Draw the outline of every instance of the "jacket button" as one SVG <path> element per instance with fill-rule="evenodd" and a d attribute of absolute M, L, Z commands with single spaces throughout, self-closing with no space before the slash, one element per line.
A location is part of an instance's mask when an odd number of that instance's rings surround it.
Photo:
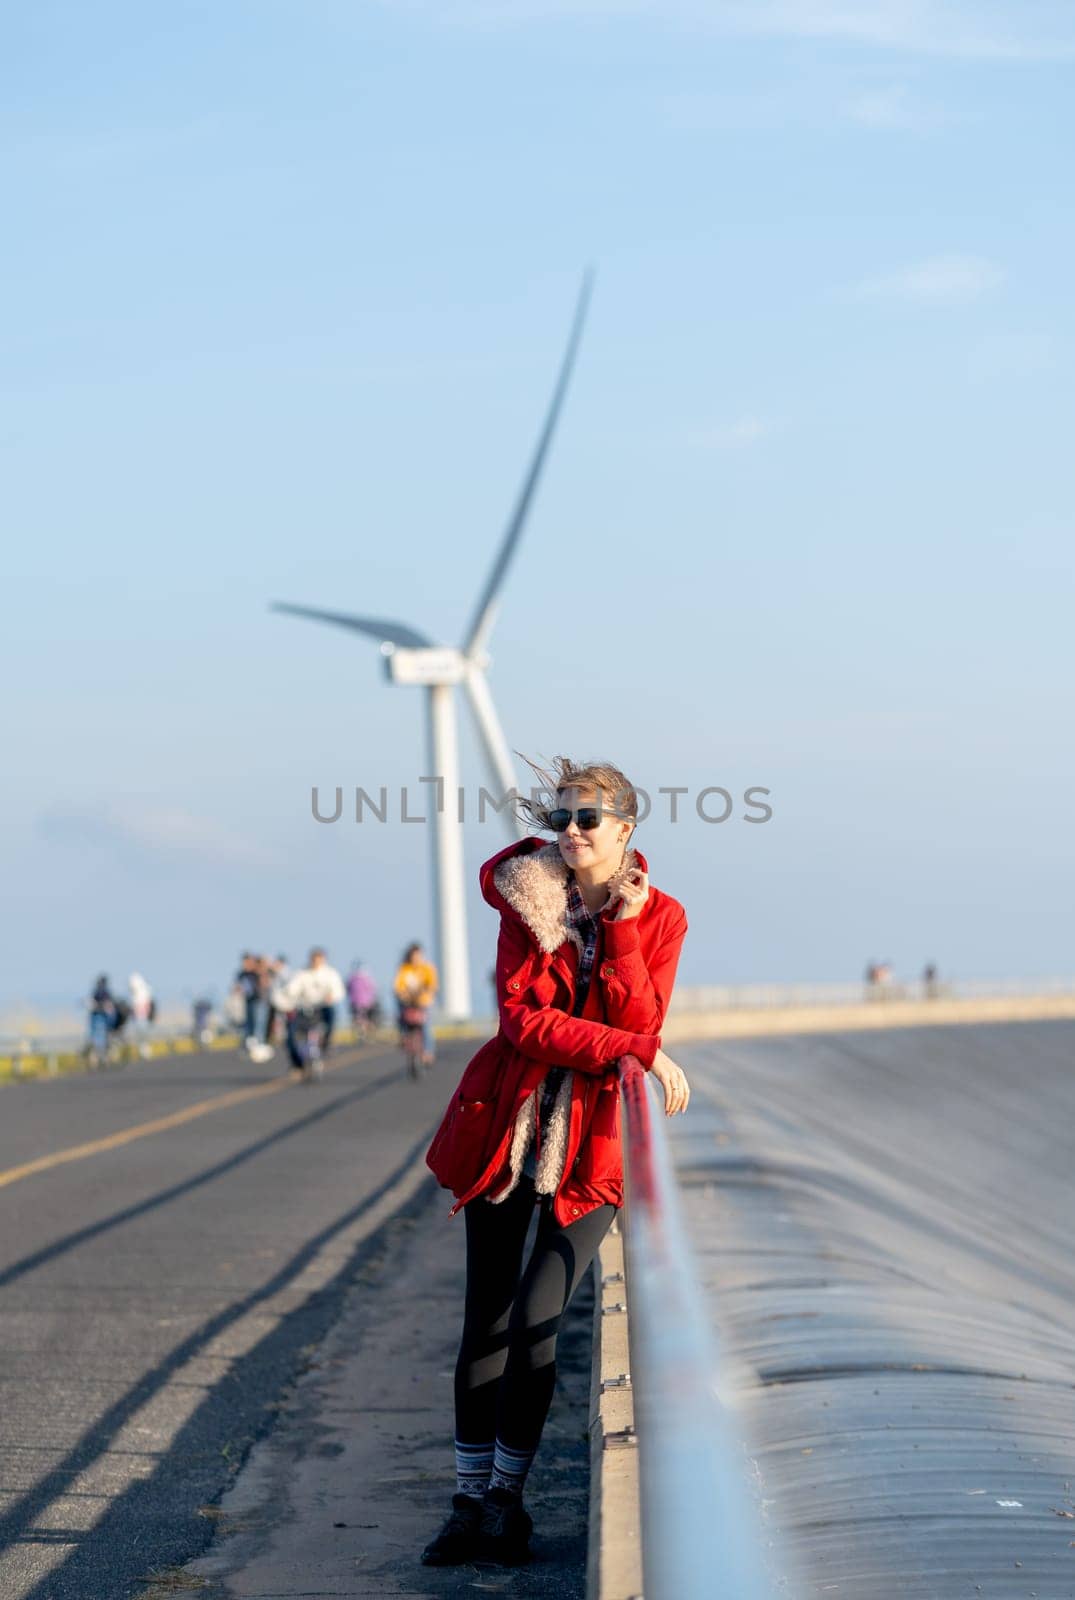
<path fill-rule="evenodd" d="M 614 976 L 614 969 L 612 965 L 605 963 L 601 969 L 601 976 L 607 978 Z"/>
<path fill-rule="evenodd" d="M 518 990 L 519 984 L 517 980 L 511 980 L 508 986 L 510 990 Z"/>
<path fill-rule="evenodd" d="M 572 1206 L 571 1211 L 571 1215 L 577 1217 L 579 1214 L 579 1208 L 576 1206 Z"/>

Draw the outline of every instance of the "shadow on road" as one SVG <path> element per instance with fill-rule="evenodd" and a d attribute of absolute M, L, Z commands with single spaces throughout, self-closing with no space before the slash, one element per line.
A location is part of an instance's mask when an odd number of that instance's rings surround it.
<path fill-rule="evenodd" d="M 141 1217 L 235 1170 L 273 1146 L 344 1108 L 405 1077 L 405 1069 L 395 1069 L 349 1092 L 338 1095 L 280 1129 L 255 1141 L 221 1162 L 145 1200 L 125 1208 L 100 1221 L 86 1226 L 0 1270 L 0 1289 L 5 1288 L 25 1274 L 99 1236 L 136 1218 Z"/>
<path fill-rule="evenodd" d="M 81 1540 L 78 1550 L 29 1590 L 23 1600 L 59 1600 L 63 1596 L 118 1600 L 146 1575 L 147 1564 L 159 1568 L 187 1562 L 204 1548 L 213 1533 L 210 1523 L 197 1515 L 196 1506 L 215 1497 L 269 1421 L 265 1403 L 296 1376 L 305 1346 L 321 1339 L 338 1315 L 343 1294 L 365 1260 L 378 1249 L 379 1232 L 359 1246 L 338 1273 L 230 1367 L 179 1431 L 152 1476 L 132 1484 L 112 1501 L 105 1516 L 91 1531 L 64 1536 Z M 311 1238 L 263 1286 L 207 1320 L 105 1412 L 46 1477 L 9 1506 L 0 1519 L 0 1551 L 18 1543 L 54 1542 L 55 1533 L 34 1532 L 29 1525 L 100 1459 L 129 1420 L 187 1364 L 229 1328 L 295 1282 L 325 1246 L 371 1210 L 415 1162 L 429 1143 L 430 1127 L 378 1187 Z M 233 1159 L 244 1159 L 335 1108 L 327 1105 Z M 432 1177 L 386 1227 L 428 1202 Z M 376 1087 L 371 1083 L 343 1099 L 352 1101 Z M 177 1517 L 177 1505 L 190 1509 Z"/>

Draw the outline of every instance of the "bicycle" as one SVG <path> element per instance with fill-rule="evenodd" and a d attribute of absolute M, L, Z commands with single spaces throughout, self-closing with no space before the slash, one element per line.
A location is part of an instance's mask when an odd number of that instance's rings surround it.
<path fill-rule="evenodd" d="M 324 1071 L 323 1052 L 323 1037 L 324 1021 L 319 1011 L 300 1010 L 295 1013 L 293 1024 L 296 1050 L 302 1061 L 302 1071 L 304 1082 L 320 1081 Z"/>
<path fill-rule="evenodd" d="M 418 1080 L 422 1075 L 425 1050 L 424 1029 L 426 1014 L 425 1008 L 411 1005 L 403 1005 L 400 1010 L 400 1042 L 407 1061 L 409 1075 L 414 1080 Z"/>

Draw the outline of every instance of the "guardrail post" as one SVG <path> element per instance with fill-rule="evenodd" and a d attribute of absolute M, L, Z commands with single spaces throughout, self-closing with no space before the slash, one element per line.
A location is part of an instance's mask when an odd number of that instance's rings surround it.
<path fill-rule="evenodd" d="M 623 1303 L 626 1291 L 622 1231 L 614 1221 L 595 1261 L 595 1306 L 590 1416 L 591 1472 L 587 1600 L 637 1600 L 642 1591 L 638 1485 L 638 1456 L 629 1365 L 627 1316 Z"/>

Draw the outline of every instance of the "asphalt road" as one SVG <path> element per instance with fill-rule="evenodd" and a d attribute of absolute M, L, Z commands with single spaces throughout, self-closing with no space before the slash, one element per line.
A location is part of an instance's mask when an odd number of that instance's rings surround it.
<path fill-rule="evenodd" d="M 418 1086 L 408 1080 L 394 1049 L 342 1050 L 321 1085 L 288 1080 L 278 1060 L 258 1068 L 238 1054 L 204 1054 L 0 1090 L 0 1593 L 7 1600 L 122 1600 L 203 1550 L 213 1529 L 202 1509 L 224 1490 L 253 1439 L 268 1427 L 281 1394 L 334 1323 L 369 1247 L 368 1224 L 421 1153 L 471 1045 L 445 1046 L 434 1074 Z"/>
<path fill-rule="evenodd" d="M 671 1123 L 689 1228 L 725 1348 L 735 1357 L 780 1592 L 807 1597 L 1064 1600 L 1075 1595 L 1075 1274 L 1070 1240 L 1075 1141 L 1075 1024 L 1056 1022 L 691 1044 L 676 1050 L 696 1085 L 689 1116 Z M 421 1226 L 386 1249 L 396 1276 L 378 1280 L 390 1212 L 472 1045 L 446 1048 L 435 1076 L 417 1087 L 405 1079 L 394 1052 L 345 1053 L 323 1085 L 304 1087 L 233 1055 L 196 1056 L 0 1091 L 0 1595 L 5 1600 L 109 1600 L 180 1591 L 178 1569 L 208 1547 L 214 1506 L 287 1394 L 306 1394 L 305 1411 L 269 1435 L 282 1480 L 325 1423 L 315 1365 L 340 1337 L 390 1366 L 396 1330 L 404 1344 L 431 1332 L 429 1317 L 404 1330 L 412 1309 L 399 1279 L 412 1269 L 429 1293 L 439 1244 Z M 426 1528 L 442 1468 L 441 1399 L 454 1336 L 444 1324 L 428 1347 L 432 1388 L 393 1467 Z M 389 1562 L 368 1592 L 415 1592 Z M 456 1295 L 459 1262 L 443 1257 L 443 1300 Z M 553 1492 L 578 1502 L 582 1485 L 551 1472 Z M 400 1512 L 398 1485 L 365 1523 Z M 341 1542 L 360 1532 L 345 1513 L 332 1522 Z M 403 1400 L 386 1384 L 384 1415 L 403 1415 Z M 323 1395 L 346 1416 L 355 1398 L 326 1388 Z M 360 1452 L 346 1460 L 354 1480 L 371 1476 Z M 415 1194 L 415 1219 L 430 1207 L 428 1188 Z M 347 1559 L 373 1561 L 366 1538 Z M 313 1362 L 313 1390 L 293 1381 Z"/>
<path fill-rule="evenodd" d="M 593 1283 L 588 1275 L 581 1284 L 558 1338 L 556 1393 L 525 1496 L 533 1520 L 532 1564 L 514 1570 L 476 1561 L 441 1569 L 420 1566 L 418 1554 L 443 1522 L 454 1486 L 451 1431 L 453 1377 L 464 1292 L 463 1224 L 447 1217 L 447 1196 L 429 1180 L 411 1205 L 379 1231 L 377 1248 L 347 1296 L 340 1317 L 288 1394 L 274 1429 L 257 1443 L 235 1484 L 215 1507 L 217 1536 L 207 1553 L 184 1569 L 182 1581 L 208 1584 L 200 1600 L 329 1600 L 472 1600 L 476 1590 L 520 1600 L 582 1600 L 586 1592 L 590 1448 L 587 1432 L 592 1361 Z M 165 1600 L 171 1589 L 149 1589 L 144 1600 Z"/>
<path fill-rule="evenodd" d="M 1059 1021 L 729 1041 L 672 1048 L 696 1086 L 689 1115 L 671 1125 L 689 1229 L 724 1348 L 741 1369 L 735 1384 L 756 1467 L 778 1589 L 802 1598 L 1060 1600 L 1075 1596 L 1075 1257 L 1071 1245 L 1075 1136 L 1075 1023 Z"/>

